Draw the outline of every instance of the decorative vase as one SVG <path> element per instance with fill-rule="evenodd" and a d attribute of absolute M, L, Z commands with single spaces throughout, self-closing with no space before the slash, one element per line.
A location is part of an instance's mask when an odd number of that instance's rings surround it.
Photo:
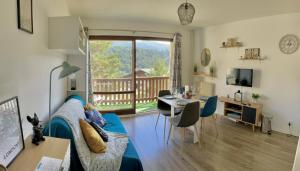
<path fill-rule="evenodd" d="M 214 68 L 212 67 L 211 66 L 209 70 L 210 72 L 210 76 L 214 77 Z"/>
<path fill-rule="evenodd" d="M 252 102 L 254 103 L 258 103 L 258 98 L 252 98 Z"/>
<path fill-rule="evenodd" d="M 196 69 L 198 69 L 197 66 L 194 66 L 194 73 L 197 73 L 198 70 Z"/>

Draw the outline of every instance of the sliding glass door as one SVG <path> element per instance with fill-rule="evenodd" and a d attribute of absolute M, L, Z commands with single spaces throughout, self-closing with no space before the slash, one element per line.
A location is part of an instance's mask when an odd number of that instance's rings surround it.
<path fill-rule="evenodd" d="M 152 112 L 157 109 L 157 97 L 160 90 L 164 90 L 169 89 L 169 70 L 170 54 L 171 42 L 164 40 L 151 40 L 137 39 L 136 42 L 136 99 L 137 107 L 136 109 L 137 113 L 141 113 Z"/>
<path fill-rule="evenodd" d="M 101 111 L 110 112 L 114 112 L 120 114 L 135 114 L 135 59 L 135 55 L 134 51 L 135 43 L 133 40 L 124 40 L 110 39 L 108 38 L 103 40 L 99 39 L 90 41 L 91 63 L 91 68 L 93 84 L 94 101 L 97 107 Z"/>
<path fill-rule="evenodd" d="M 92 80 L 92 84 L 94 97 L 94 101 L 98 109 L 103 112 L 114 112 L 118 114 L 133 114 L 156 109 L 156 98 L 160 89 L 169 89 L 169 67 L 170 45 L 171 44 L 169 39 L 160 39 L 154 40 L 154 38 L 134 37 L 104 36 L 91 36 L 90 39 L 91 64 Z"/>

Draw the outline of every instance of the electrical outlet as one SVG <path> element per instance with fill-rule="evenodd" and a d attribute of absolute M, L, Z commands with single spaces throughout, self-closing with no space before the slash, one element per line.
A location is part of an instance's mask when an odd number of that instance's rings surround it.
<path fill-rule="evenodd" d="M 291 127 L 292 125 L 291 120 L 289 123 L 288 121 L 288 126 Z"/>

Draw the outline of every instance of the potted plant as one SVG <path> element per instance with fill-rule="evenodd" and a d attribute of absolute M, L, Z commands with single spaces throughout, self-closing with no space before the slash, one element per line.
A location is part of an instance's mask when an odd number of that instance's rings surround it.
<path fill-rule="evenodd" d="M 215 66 L 214 65 L 210 65 L 209 70 L 210 76 L 215 77 Z"/>
<path fill-rule="evenodd" d="M 252 93 L 252 96 L 253 102 L 257 102 L 260 97 L 260 95 L 256 93 Z"/>
<path fill-rule="evenodd" d="M 211 77 L 216 77 L 216 63 L 214 60 L 211 65 L 209 67 L 209 72 Z"/>
<path fill-rule="evenodd" d="M 198 69 L 198 68 L 197 64 L 194 64 L 194 73 L 197 73 Z"/>

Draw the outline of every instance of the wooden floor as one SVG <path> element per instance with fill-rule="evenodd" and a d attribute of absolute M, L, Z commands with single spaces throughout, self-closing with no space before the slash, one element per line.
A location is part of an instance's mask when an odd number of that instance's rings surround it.
<path fill-rule="evenodd" d="M 208 170 L 211 171 L 245 171 L 249 170 L 254 171 L 287 171 L 292 170 L 292 168 L 298 137 L 289 137 L 283 134 L 275 133 L 271 135 L 262 134 L 258 129 L 253 134 L 251 127 L 241 124 L 236 124 L 222 117 L 218 117 L 217 122 L 219 133 L 218 137 L 214 128 L 213 121 L 209 118 L 205 120 L 204 133 L 200 136 L 201 140 L 200 143 L 192 144 L 192 132 L 187 131 L 186 138 L 183 142 L 183 130 L 179 128 L 175 128 L 175 140 L 170 140 L 169 144 L 164 143 L 163 134 L 163 125 L 164 121 L 163 117 L 160 118 L 157 130 L 154 128 L 157 115 L 153 114 L 133 117 L 121 118 L 137 150 L 142 161 L 143 165 L 145 171 L 195 171 L 193 170 L 204 171 Z M 169 127 L 167 124 L 167 133 Z"/>

